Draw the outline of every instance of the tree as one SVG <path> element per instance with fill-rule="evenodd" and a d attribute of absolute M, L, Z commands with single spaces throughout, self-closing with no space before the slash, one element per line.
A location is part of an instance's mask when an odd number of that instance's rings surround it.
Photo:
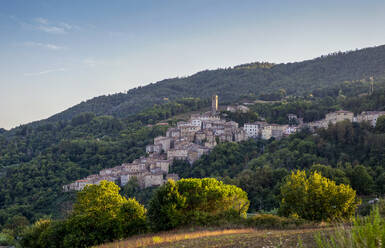
<path fill-rule="evenodd" d="M 127 200 L 122 196 L 119 193 L 120 188 L 115 183 L 106 181 L 101 181 L 100 185 L 87 185 L 83 190 L 78 192 L 76 204 L 75 202 L 74 207 L 74 215 L 83 214 L 89 215 L 108 214 L 112 216 L 116 216 L 118 214 L 121 207 Z"/>
<path fill-rule="evenodd" d="M 147 210 L 139 202 L 134 199 L 128 199 L 121 207 L 118 216 L 120 223 L 120 227 L 121 237 L 126 237 L 130 236 L 134 234 L 141 233 L 147 231 L 146 214 Z"/>
<path fill-rule="evenodd" d="M 189 179 L 181 179 L 179 182 L 169 181 L 156 192 L 150 203 L 149 210 L 149 217 L 156 230 L 165 230 L 188 224 L 200 224 L 209 222 L 209 220 L 217 217 L 235 213 L 239 216 L 245 216 L 249 205 L 246 192 L 239 188 L 233 185 L 227 185 L 213 178 L 208 178 L 200 179 L 193 178 Z"/>
<path fill-rule="evenodd" d="M 348 184 L 350 183 L 349 178 L 348 178 L 343 170 L 338 168 L 334 168 L 330 166 L 326 166 L 321 164 L 316 164 L 311 167 L 311 171 L 317 171 L 317 172 L 322 174 L 325 177 L 336 182 L 336 184 Z"/>
<path fill-rule="evenodd" d="M 385 115 L 383 115 L 379 117 L 378 118 L 376 122 L 376 130 L 381 133 L 385 133 Z"/>
<path fill-rule="evenodd" d="M 98 185 L 87 185 L 82 191 L 78 192 L 76 203 L 74 205 L 74 210 L 68 219 L 61 221 L 41 221 L 28 228 L 22 237 L 22 241 L 28 247 L 34 247 L 38 248 L 47 247 L 87 247 L 110 241 L 117 239 L 124 238 L 137 233 L 141 233 L 147 231 L 146 220 L 146 209 L 134 199 L 127 199 L 119 194 L 120 188 L 112 182 L 103 181 Z"/>
<path fill-rule="evenodd" d="M 304 219 L 315 221 L 349 219 L 354 213 L 359 202 L 356 197 L 356 193 L 350 186 L 342 184 L 336 186 L 335 182 L 323 177 L 317 172 L 312 172 L 308 177 L 305 171 L 296 171 L 286 178 L 285 184 L 281 188 L 281 203 L 279 211 L 281 215 L 288 216 L 293 215 L 298 216 Z"/>
<path fill-rule="evenodd" d="M 175 181 L 169 180 L 166 184 L 162 186 L 156 191 L 154 195 L 150 201 L 148 214 L 151 224 L 155 230 L 168 230 L 176 227 L 182 223 L 184 218 L 183 214 L 181 210 L 186 208 L 186 198 L 181 195 L 178 189 L 178 185 Z"/>
<path fill-rule="evenodd" d="M 373 192 L 373 190 L 374 184 L 373 179 L 369 174 L 366 168 L 362 165 L 358 165 L 354 167 L 350 176 L 350 179 L 352 187 L 356 190 L 358 194 L 369 194 Z"/>
<path fill-rule="evenodd" d="M 32 225 L 25 228 L 21 236 L 22 237 L 20 241 L 21 245 L 24 247 L 35 248 L 39 248 L 46 247 L 48 246 L 43 246 L 40 238 L 42 233 L 47 229 L 48 229 L 51 224 L 51 220 L 47 219 L 41 219 Z"/>

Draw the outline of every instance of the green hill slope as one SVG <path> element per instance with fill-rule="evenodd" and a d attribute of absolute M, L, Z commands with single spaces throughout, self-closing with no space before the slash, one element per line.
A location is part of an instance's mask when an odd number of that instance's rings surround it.
<path fill-rule="evenodd" d="M 202 71 L 188 77 L 168 79 L 130 90 L 126 93 L 121 93 L 105 96 L 100 96 L 81 103 L 48 119 L 49 121 L 69 120 L 80 113 L 85 112 L 91 112 L 97 115 L 112 115 L 118 117 L 125 117 L 157 104 L 163 103 L 165 98 L 173 100 L 183 97 L 195 97 L 206 98 L 215 93 L 221 96 L 221 103 L 234 101 L 245 95 L 258 95 L 275 92 L 284 88 L 289 95 L 299 95 L 317 89 L 332 86 L 342 82 L 366 79 L 372 76 L 377 79 L 385 78 L 385 46 L 379 46 L 344 53 L 340 52 L 301 62 L 282 64 L 254 63 L 237 66 L 232 68 Z"/>

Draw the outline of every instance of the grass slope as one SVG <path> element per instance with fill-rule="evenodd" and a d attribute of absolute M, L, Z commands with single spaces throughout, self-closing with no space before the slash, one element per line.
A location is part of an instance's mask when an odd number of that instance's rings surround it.
<path fill-rule="evenodd" d="M 306 229 L 272 230 L 240 229 L 213 230 L 176 232 L 175 231 L 149 235 L 135 236 L 127 240 L 101 245 L 96 248 L 114 248 L 123 247 L 127 248 L 144 247 L 160 248 L 161 247 L 180 247 L 201 248 L 206 247 L 229 248 L 237 248 L 248 247 L 252 248 L 273 247 L 302 247 L 316 247 L 314 236 L 317 233 L 326 231 L 326 233 L 332 230 L 334 228 L 307 228 Z"/>

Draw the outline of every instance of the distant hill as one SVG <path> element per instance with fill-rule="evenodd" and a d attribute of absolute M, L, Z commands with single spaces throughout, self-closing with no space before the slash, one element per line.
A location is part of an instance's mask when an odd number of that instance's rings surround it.
<path fill-rule="evenodd" d="M 188 77 L 168 79 L 130 90 L 126 93 L 100 96 L 74 106 L 49 118 L 48 121 L 69 120 L 83 112 L 91 112 L 97 115 L 112 115 L 116 117 L 125 117 L 157 104 L 166 102 L 165 98 L 173 100 L 183 97 L 194 97 L 207 98 L 214 93 L 220 95 L 221 103 L 232 102 L 243 96 L 259 96 L 263 94 L 274 93 L 281 89 L 285 89 L 287 95 L 300 95 L 313 90 L 332 86 L 345 81 L 351 81 L 372 78 L 381 79 L 385 78 L 385 45 L 353 51 L 334 53 L 326 56 L 322 56 L 315 59 L 300 62 L 283 64 L 259 63 L 253 63 L 236 66 L 232 68 L 202 71 Z"/>

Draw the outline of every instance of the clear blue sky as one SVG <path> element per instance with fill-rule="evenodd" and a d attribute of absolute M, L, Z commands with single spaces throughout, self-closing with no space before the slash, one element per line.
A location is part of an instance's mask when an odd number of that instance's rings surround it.
<path fill-rule="evenodd" d="M 0 127 L 7 128 L 48 117 L 82 101 L 100 95 L 126 91 L 139 85 L 143 85 L 166 78 L 189 75 L 201 70 L 232 66 L 253 61 L 286 62 L 299 61 L 334 52 L 385 44 L 385 1 L 381 0 L 325 0 L 321 1 L 305 0 L 270 1 L 182 0 L 169 1 L 157 0 L 150 1 L 144 0 L 133 1 L 69 0 L 0 0 Z"/>

